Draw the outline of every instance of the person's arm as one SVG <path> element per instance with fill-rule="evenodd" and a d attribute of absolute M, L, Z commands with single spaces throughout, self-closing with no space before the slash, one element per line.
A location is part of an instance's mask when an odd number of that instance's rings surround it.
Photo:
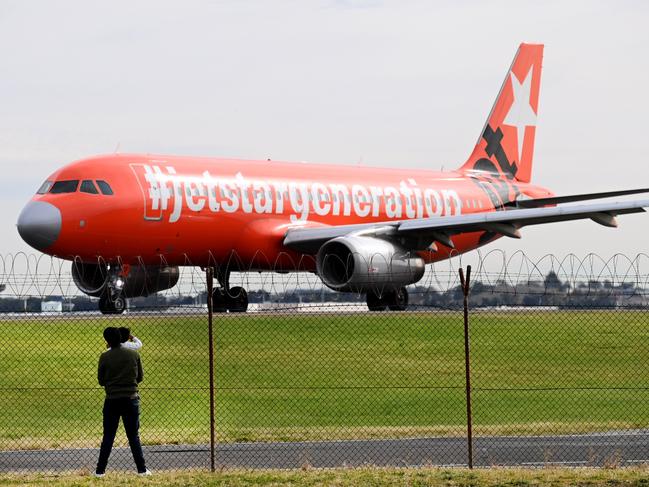
<path fill-rule="evenodd" d="M 143 381 L 143 370 L 140 357 L 138 353 L 137 364 L 137 375 L 136 380 L 138 384 Z"/>
<path fill-rule="evenodd" d="M 137 337 L 131 336 L 127 341 L 122 343 L 121 346 L 128 349 L 137 351 L 142 348 L 142 343 Z"/>
<path fill-rule="evenodd" d="M 138 350 L 142 348 L 142 341 L 137 338 L 138 337 L 132 336 L 129 341 L 124 342 L 122 345 L 123 346 L 130 349 L 138 351 Z"/>
<path fill-rule="evenodd" d="M 105 366 L 103 358 L 104 358 L 103 354 L 101 354 L 99 359 L 98 368 L 98 382 L 100 386 L 105 386 Z"/>

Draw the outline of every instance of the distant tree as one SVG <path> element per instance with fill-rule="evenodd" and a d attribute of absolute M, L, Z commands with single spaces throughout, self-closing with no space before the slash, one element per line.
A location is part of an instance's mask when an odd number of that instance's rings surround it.
<path fill-rule="evenodd" d="M 563 285 L 556 273 L 554 271 L 550 271 L 546 276 L 544 280 L 544 284 L 546 289 L 561 290 L 563 287 Z"/>

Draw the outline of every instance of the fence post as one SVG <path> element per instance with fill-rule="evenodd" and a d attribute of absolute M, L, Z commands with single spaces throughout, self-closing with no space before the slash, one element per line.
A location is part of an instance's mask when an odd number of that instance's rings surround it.
<path fill-rule="evenodd" d="M 215 438 L 214 397 L 214 361 L 213 338 L 213 304 L 212 300 L 213 284 L 214 271 L 213 267 L 206 267 L 207 294 L 208 318 L 209 360 L 209 371 L 210 393 L 210 468 L 211 472 L 215 472 Z"/>
<path fill-rule="evenodd" d="M 458 269 L 463 293 L 464 329 L 465 368 L 466 399 L 467 415 L 467 431 L 468 453 L 468 465 L 469 469 L 473 469 L 473 453 L 472 430 L 471 386 L 470 378 L 470 354 L 469 331 L 469 318 L 468 299 L 470 288 L 470 282 L 471 266 L 467 265 L 466 280 L 462 268 Z"/>

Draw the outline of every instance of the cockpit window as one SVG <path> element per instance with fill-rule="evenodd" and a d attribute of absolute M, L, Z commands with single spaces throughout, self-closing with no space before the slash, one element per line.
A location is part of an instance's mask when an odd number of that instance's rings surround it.
<path fill-rule="evenodd" d="M 96 180 L 97 184 L 102 194 L 107 195 L 113 195 L 113 192 L 109 184 L 105 181 L 101 180 Z"/>
<path fill-rule="evenodd" d="M 92 180 L 83 180 L 80 187 L 80 192 L 88 193 L 93 194 L 98 194 L 98 191 L 95 185 Z"/>
<path fill-rule="evenodd" d="M 48 180 L 43 183 L 39 189 L 38 188 L 37 194 L 45 194 L 49 191 L 52 186 L 53 182 Z"/>
<path fill-rule="evenodd" d="M 79 184 L 79 180 L 66 180 L 62 181 L 56 181 L 52 186 L 49 192 L 52 194 L 67 193 L 72 193 L 76 191 Z"/>

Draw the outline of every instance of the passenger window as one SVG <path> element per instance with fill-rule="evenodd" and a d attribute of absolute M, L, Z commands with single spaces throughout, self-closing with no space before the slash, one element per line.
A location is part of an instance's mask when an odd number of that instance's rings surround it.
<path fill-rule="evenodd" d="M 93 182 L 94 181 L 88 180 L 83 180 L 80 186 L 80 192 L 82 192 L 92 194 L 98 194 L 98 191 L 96 187 Z"/>
<path fill-rule="evenodd" d="M 45 194 L 51 189 L 53 182 L 48 180 L 43 183 L 39 189 L 38 188 L 37 194 Z"/>
<path fill-rule="evenodd" d="M 78 180 L 65 180 L 63 181 L 58 181 L 53 184 L 49 192 L 52 194 L 68 193 L 72 193 L 76 191 L 78 186 L 79 182 Z"/>
<path fill-rule="evenodd" d="M 99 189 L 103 195 L 114 195 L 113 191 L 110 186 L 106 181 L 101 180 L 97 180 L 96 182 Z"/>

